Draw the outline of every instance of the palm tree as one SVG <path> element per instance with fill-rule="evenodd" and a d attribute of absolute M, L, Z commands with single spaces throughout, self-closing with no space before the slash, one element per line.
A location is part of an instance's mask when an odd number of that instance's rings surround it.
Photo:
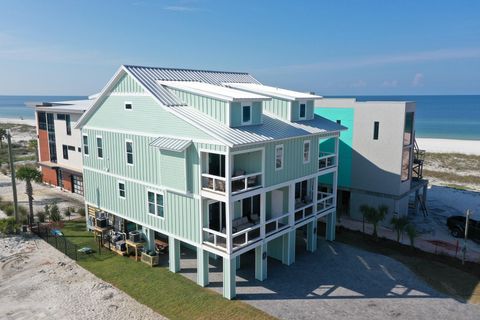
<path fill-rule="evenodd" d="M 369 215 L 369 212 L 372 208 L 369 206 L 365 204 L 360 206 L 360 210 L 362 214 L 362 232 L 365 233 L 365 224 L 366 216 Z"/>
<path fill-rule="evenodd" d="M 3 148 L 3 140 L 7 137 L 7 133 L 6 129 L 2 128 L 0 128 L 0 148 Z"/>
<path fill-rule="evenodd" d="M 39 160 L 38 151 L 38 143 L 36 139 L 30 139 L 28 143 L 28 149 L 33 152 L 34 152 L 36 162 L 40 161 Z"/>
<path fill-rule="evenodd" d="M 373 225 L 373 231 L 372 235 L 376 238 L 378 237 L 377 228 L 378 223 L 384 219 L 388 211 L 388 206 L 382 205 L 377 208 L 371 207 L 365 212 L 365 219 L 370 223 Z"/>
<path fill-rule="evenodd" d="M 409 222 L 407 217 L 400 217 L 394 216 L 393 218 L 392 216 L 391 222 L 390 222 L 397 234 L 397 242 L 400 242 L 400 238 Z"/>
<path fill-rule="evenodd" d="M 16 176 L 19 179 L 26 182 L 26 193 L 28 197 L 29 205 L 29 225 L 31 226 L 34 220 L 33 211 L 33 191 L 32 182 L 40 182 L 42 178 L 42 174 L 35 168 L 27 166 L 24 166 L 17 169 Z"/>

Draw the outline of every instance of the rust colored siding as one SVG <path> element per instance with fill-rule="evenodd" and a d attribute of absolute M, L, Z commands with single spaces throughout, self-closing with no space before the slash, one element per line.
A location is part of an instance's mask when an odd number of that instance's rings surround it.
<path fill-rule="evenodd" d="M 47 130 L 43 130 L 39 129 L 38 132 L 38 143 L 40 151 L 39 155 L 40 157 L 40 161 L 50 161 L 48 139 L 48 134 Z"/>
<path fill-rule="evenodd" d="M 41 171 L 42 169 L 43 182 L 49 184 L 56 186 L 58 187 L 56 170 L 51 168 L 45 167 L 42 166 Z"/>
<path fill-rule="evenodd" d="M 68 172 L 62 170 L 62 175 L 63 189 L 67 190 L 67 191 L 71 192 L 73 191 L 72 186 L 72 174 Z"/>

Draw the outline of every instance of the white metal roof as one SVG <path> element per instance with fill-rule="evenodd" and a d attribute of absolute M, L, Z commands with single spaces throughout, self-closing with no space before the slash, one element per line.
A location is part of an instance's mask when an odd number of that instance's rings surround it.
<path fill-rule="evenodd" d="M 266 96 L 261 95 L 245 91 L 230 88 L 212 84 L 202 82 L 194 81 L 156 81 L 161 85 L 172 88 L 190 92 L 226 101 L 232 101 L 271 100 L 271 98 Z"/>
<path fill-rule="evenodd" d="M 183 152 L 192 142 L 192 140 L 177 138 L 161 136 L 156 139 L 150 143 L 150 146 L 156 147 L 162 150 L 165 150 L 179 152 Z"/>
<path fill-rule="evenodd" d="M 97 99 L 73 100 L 65 101 L 43 102 L 39 102 L 34 104 L 35 108 L 40 111 L 51 111 L 81 113 L 89 109 L 93 105 L 96 100 Z"/>
<path fill-rule="evenodd" d="M 321 96 L 313 95 L 313 94 L 294 91 L 255 83 L 225 83 L 223 84 L 229 87 L 257 93 L 273 97 L 289 100 L 294 100 L 317 99 L 322 98 Z"/>

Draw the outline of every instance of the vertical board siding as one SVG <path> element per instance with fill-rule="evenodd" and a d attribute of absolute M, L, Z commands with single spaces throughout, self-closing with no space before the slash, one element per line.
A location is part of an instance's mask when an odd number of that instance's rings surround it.
<path fill-rule="evenodd" d="M 292 104 L 292 120 L 290 121 L 299 121 L 306 120 L 310 120 L 314 118 L 314 101 L 312 100 L 307 100 L 306 103 L 306 118 L 301 120 L 300 120 L 299 115 L 299 101 L 293 101 Z"/>
<path fill-rule="evenodd" d="M 138 82 L 128 75 L 125 75 L 117 84 L 112 90 L 112 92 L 121 93 L 144 93 L 144 90 Z"/>
<path fill-rule="evenodd" d="M 176 152 L 164 150 L 160 151 L 161 156 L 160 159 L 161 185 L 168 186 L 177 190 L 186 191 L 186 169 L 185 152 Z"/>
<path fill-rule="evenodd" d="M 177 135 L 181 137 L 201 139 L 216 141 L 211 136 L 169 112 L 162 107 L 150 96 L 137 96 L 133 95 L 117 96 L 112 95 L 106 98 L 102 104 L 88 120 L 86 127 L 94 127 L 118 130 L 122 130 L 144 132 L 160 135 Z M 132 110 L 125 110 L 124 105 L 125 101 L 132 101 Z"/>
<path fill-rule="evenodd" d="M 276 98 L 272 98 L 272 100 L 263 102 L 263 109 L 267 112 L 276 115 L 276 116 L 285 120 L 290 121 L 289 115 L 290 113 L 291 106 L 291 102 L 287 100 L 284 100 Z"/>
<path fill-rule="evenodd" d="M 206 97 L 176 89 L 169 88 L 169 90 L 182 100 L 182 101 L 190 106 L 195 108 L 211 117 L 220 122 L 228 125 L 228 120 L 227 115 L 229 108 L 229 104 L 228 102 L 217 99 Z"/>
<path fill-rule="evenodd" d="M 146 227 L 166 232 L 192 241 L 199 244 L 201 240 L 200 227 L 201 229 L 200 212 L 200 200 L 195 198 L 168 191 L 164 191 L 160 188 L 155 188 L 136 182 L 125 180 L 125 188 L 126 198 L 121 200 L 118 196 L 117 178 L 95 172 L 88 169 L 84 169 L 84 180 L 86 185 L 85 194 L 86 200 L 108 211 L 119 214 L 127 219 L 131 219 L 138 222 Z M 164 218 L 157 217 L 148 213 L 147 200 L 147 191 L 152 191 L 164 194 Z"/>
<path fill-rule="evenodd" d="M 235 127 L 242 126 L 242 104 L 239 102 L 231 102 L 231 127 Z M 257 125 L 263 123 L 263 118 L 262 120 L 263 112 L 263 103 L 260 101 L 254 101 L 251 105 L 251 109 L 252 125 Z"/>

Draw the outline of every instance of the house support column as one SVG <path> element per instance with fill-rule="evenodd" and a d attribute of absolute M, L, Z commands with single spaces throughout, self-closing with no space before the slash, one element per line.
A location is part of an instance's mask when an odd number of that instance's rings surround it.
<path fill-rule="evenodd" d="M 209 283 L 209 257 L 210 255 L 208 251 L 202 249 L 197 247 L 197 284 L 203 287 L 207 286 Z"/>
<path fill-rule="evenodd" d="M 296 230 L 293 230 L 284 234 L 282 240 L 283 240 L 282 247 L 283 251 L 282 258 L 282 263 L 288 265 L 294 264 L 295 260 Z"/>
<path fill-rule="evenodd" d="M 336 212 L 334 211 L 326 216 L 326 240 L 330 241 L 334 241 L 335 239 L 336 218 Z"/>
<path fill-rule="evenodd" d="M 229 300 L 233 299 L 236 295 L 236 258 L 225 258 L 224 256 L 223 261 L 223 296 Z"/>
<path fill-rule="evenodd" d="M 266 280 L 267 276 L 267 244 L 261 244 L 255 248 L 255 278 L 260 281 Z"/>
<path fill-rule="evenodd" d="M 235 262 L 236 270 L 240 269 L 241 262 L 240 257 L 241 257 L 240 255 L 235 258 Z"/>
<path fill-rule="evenodd" d="M 175 273 L 180 271 L 180 241 L 176 239 L 173 237 L 169 236 L 169 267 L 170 271 Z"/>
<path fill-rule="evenodd" d="M 422 195 L 423 202 L 425 206 L 426 207 L 427 198 L 427 194 L 428 184 L 426 184 L 423 186 Z"/>
<path fill-rule="evenodd" d="M 155 251 L 155 231 L 151 229 L 146 229 L 144 234 L 146 239 L 147 245 L 147 249 L 150 251 Z"/>
<path fill-rule="evenodd" d="M 311 252 L 315 252 L 317 248 L 317 221 L 316 219 L 313 221 L 308 223 L 307 226 L 307 251 Z"/>

